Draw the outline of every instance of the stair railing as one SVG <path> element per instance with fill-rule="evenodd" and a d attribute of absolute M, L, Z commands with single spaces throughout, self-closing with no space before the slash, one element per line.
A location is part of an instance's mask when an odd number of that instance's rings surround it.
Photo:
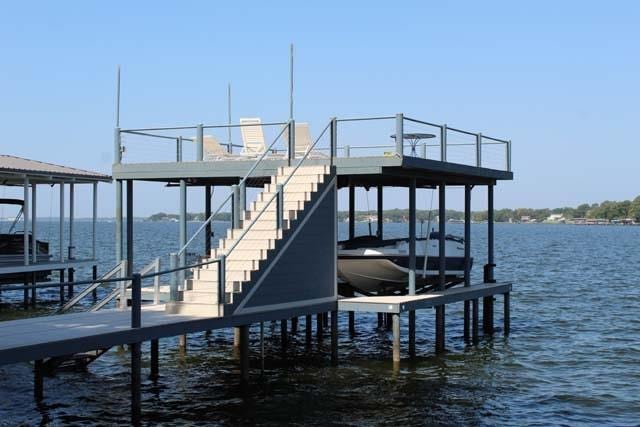
<path fill-rule="evenodd" d="M 97 280 L 77 294 L 55 312 L 59 314 L 66 312 L 74 306 L 90 293 L 102 285 L 107 280 L 117 275 L 120 279 L 126 275 L 126 260 L 122 260 L 113 267 L 106 273 Z"/>
<path fill-rule="evenodd" d="M 289 175 L 282 184 L 277 184 L 275 193 L 258 213 L 251 221 L 231 246 L 224 254 L 219 256 L 218 275 L 218 303 L 221 305 L 224 300 L 226 268 L 226 259 L 232 252 L 246 235 L 252 227 L 267 209 L 275 200 L 277 205 L 276 212 L 276 222 L 278 230 L 282 230 L 284 213 L 284 188 L 289 182 L 327 131 L 329 129 L 334 127 L 334 120 L 327 124 L 315 141 L 310 146 Z"/>
<path fill-rule="evenodd" d="M 111 292 L 101 300 L 91 307 L 88 311 L 93 312 L 99 310 L 113 300 L 114 298 L 119 297 L 119 308 L 126 308 L 127 300 L 126 295 L 126 291 L 132 284 L 131 280 L 121 281 L 118 287 Z M 139 272 L 141 276 L 150 274 L 152 271 L 159 274 L 161 265 L 159 256 L 158 257 L 142 268 Z M 160 299 L 160 275 L 157 274 L 153 276 L 154 282 L 154 304 L 158 304 Z M 126 272 L 124 272 L 120 277 L 124 277 Z"/>

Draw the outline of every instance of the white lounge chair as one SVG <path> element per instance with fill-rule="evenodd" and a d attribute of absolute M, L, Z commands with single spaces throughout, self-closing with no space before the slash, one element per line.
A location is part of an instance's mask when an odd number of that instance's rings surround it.
<path fill-rule="evenodd" d="M 305 122 L 295 123 L 295 157 L 303 157 L 311 148 L 314 142 L 311 136 L 309 124 Z M 314 158 L 323 157 L 321 158 L 328 157 L 326 154 L 316 150 L 309 153 L 308 157 L 316 157 Z M 284 141 L 288 141 L 288 125 L 283 134 Z"/>
<path fill-rule="evenodd" d="M 241 155 L 252 156 L 260 155 L 265 152 L 266 148 L 263 131 L 260 118 L 240 118 L 240 127 L 243 143 L 243 147 L 241 150 Z"/>
<path fill-rule="evenodd" d="M 215 136 L 211 135 L 204 135 L 203 138 L 203 148 L 204 156 L 205 160 L 220 160 L 220 159 L 232 157 L 232 155 L 227 151 L 226 147 L 223 147 Z"/>

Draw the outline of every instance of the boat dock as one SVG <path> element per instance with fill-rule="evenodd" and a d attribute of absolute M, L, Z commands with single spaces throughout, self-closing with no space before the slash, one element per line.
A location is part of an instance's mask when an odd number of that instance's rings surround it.
<path fill-rule="evenodd" d="M 304 318 L 307 339 L 311 339 L 314 315 L 318 337 L 330 325 L 332 363 L 338 363 L 338 311 L 348 312 L 350 332 L 354 330 L 356 312 L 377 312 L 379 324 L 393 324 L 393 363 L 400 362 L 400 314 L 408 313 L 409 357 L 415 356 L 415 311 L 435 308 L 435 353 L 445 352 L 445 306 L 464 301 L 464 336 L 470 345 L 479 341 L 480 300 L 484 334 L 492 334 L 494 296 L 504 296 L 504 334 L 509 332 L 509 299 L 512 283 L 497 281 L 494 251 L 493 210 L 494 186 L 500 180 L 512 180 L 509 141 L 395 114 L 390 116 L 332 119 L 313 137 L 306 136 L 304 124 L 292 120 L 264 123 L 251 119 L 232 124 L 153 128 L 115 129 L 113 177 L 116 185 L 116 211 L 115 252 L 118 265 L 102 278 L 72 284 L 78 289 L 85 287 L 77 299 L 88 295 L 97 285 L 111 284 L 114 288 L 110 301 L 118 301 L 118 308 L 66 314 L 0 323 L 0 364 L 34 361 L 35 399 L 44 397 L 43 371 L 72 356 L 95 350 L 95 355 L 81 359 L 88 363 L 111 346 L 129 344 L 131 349 L 132 422 L 140 422 L 141 342 L 151 341 L 151 377 L 158 377 L 158 339 L 223 328 L 235 327 L 235 343 L 240 349 L 240 381 L 249 383 L 249 325 L 279 320 L 283 346 L 287 345 L 288 327 L 297 328 L 299 318 Z M 404 294 L 373 296 L 339 295 L 337 259 L 337 229 L 338 189 L 349 189 L 349 238 L 355 237 L 355 188 L 377 189 L 377 234 L 383 236 L 384 187 L 407 188 L 409 197 L 408 283 Z M 465 213 L 464 279 L 461 284 L 447 282 L 445 253 L 446 221 L 438 222 L 438 283 L 429 291 L 417 295 L 416 230 L 417 189 L 438 190 L 440 219 L 446 217 L 446 187 L 464 187 Z M 169 255 L 170 266 L 137 266 L 134 246 L 135 182 L 159 182 L 180 188 L 179 251 Z M 486 186 L 488 213 L 487 264 L 483 266 L 484 284 L 471 284 L 471 199 L 473 187 Z M 207 219 L 193 236 L 187 236 L 187 188 L 201 188 Z M 126 158 L 136 148 L 169 141 L 175 151 L 171 158 L 135 161 Z M 212 220 L 223 211 L 231 213 L 231 227 L 216 245 L 212 238 Z M 153 281 L 156 297 L 148 304 L 142 304 L 142 288 Z M 228 196 L 216 207 L 212 205 L 212 193 L 218 188 L 228 188 Z M 497 166 L 488 167 L 487 152 L 496 148 L 503 157 Z M 416 128 L 433 131 L 428 143 L 415 143 Z M 458 149 L 467 150 L 466 164 L 447 159 Z M 169 285 L 169 300 L 162 304 L 157 296 L 161 283 Z M 196 264 L 187 264 L 186 251 L 197 251 L 201 256 Z M 244 144 L 240 147 L 231 140 L 232 131 L 242 133 Z M 204 236 L 204 246 L 194 250 L 198 236 Z M 257 193 L 255 200 L 248 200 L 248 188 Z M 271 140 L 262 134 L 267 128 L 273 130 Z M 348 126 L 361 126 L 357 133 L 347 131 Z M 390 136 L 403 135 L 387 144 Z"/>

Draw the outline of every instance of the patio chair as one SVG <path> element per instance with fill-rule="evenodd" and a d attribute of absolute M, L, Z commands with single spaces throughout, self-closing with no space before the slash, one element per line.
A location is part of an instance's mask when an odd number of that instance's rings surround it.
<path fill-rule="evenodd" d="M 263 154 L 266 149 L 263 131 L 260 118 L 240 118 L 240 128 L 244 147 L 240 150 L 242 155 L 254 156 Z"/>
<path fill-rule="evenodd" d="M 309 125 L 307 122 L 295 123 L 295 157 L 303 157 L 311 148 L 314 142 L 311 136 Z M 316 150 L 309 153 L 308 157 L 323 158 L 328 157 L 326 154 Z M 288 141 L 288 125 L 283 134 L 284 141 Z"/>
<path fill-rule="evenodd" d="M 231 153 L 228 153 L 227 148 L 222 146 L 219 141 L 215 136 L 211 135 L 205 135 L 203 138 L 203 146 L 204 156 L 205 160 L 220 160 L 220 159 L 232 157 Z"/>

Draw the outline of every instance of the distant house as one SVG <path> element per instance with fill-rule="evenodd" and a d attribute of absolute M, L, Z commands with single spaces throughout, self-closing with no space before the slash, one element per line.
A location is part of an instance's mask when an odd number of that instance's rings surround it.
<path fill-rule="evenodd" d="M 562 223 L 566 222 L 565 218 L 564 218 L 563 214 L 552 214 L 547 218 L 546 222 L 555 223 Z"/>
<path fill-rule="evenodd" d="M 523 223 L 527 223 L 531 222 L 531 220 L 530 216 L 521 216 L 520 222 Z"/>

